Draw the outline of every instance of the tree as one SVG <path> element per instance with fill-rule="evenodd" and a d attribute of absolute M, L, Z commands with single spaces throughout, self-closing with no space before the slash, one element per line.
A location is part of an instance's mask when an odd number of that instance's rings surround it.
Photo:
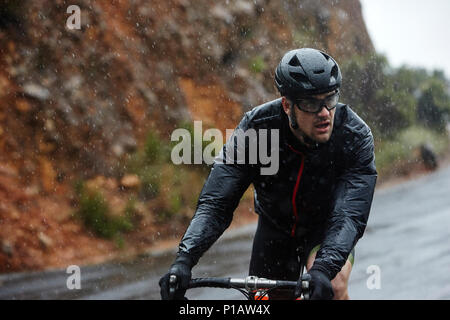
<path fill-rule="evenodd" d="M 418 100 L 417 115 L 419 121 L 426 126 L 438 131 L 443 132 L 445 129 L 450 113 L 450 97 L 448 93 L 446 82 L 440 77 L 434 76 L 428 80 Z"/>

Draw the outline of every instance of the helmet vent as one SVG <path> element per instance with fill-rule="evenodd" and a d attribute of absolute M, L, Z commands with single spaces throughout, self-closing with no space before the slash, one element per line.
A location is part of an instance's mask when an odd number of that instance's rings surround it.
<path fill-rule="evenodd" d="M 288 64 L 291 66 L 301 66 L 300 62 L 297 57 L 298 56 L 294 55 L 291 60 L 290 60 Z"/>
<path fill-rule="evenodd" d="M 335 65 L 334 65 L 331 71 L 331 75 L 336 78 L 337 78 L 338 72 L 338 67 Z"/>
<path fill-rule="evenodd" d="M 330 57 L 326 54 L 322 52 L 321 53 L 326 59 L 328 61 Z"/>
<path fill-rule="evenodd" d="M 295 72 L 291 72 L 290 75 L 293 78 L 297 81 L 301 83 L 305 83 L 307 84 L 309 83 L 309 79 L 304 75 L 300 73 Z"/>

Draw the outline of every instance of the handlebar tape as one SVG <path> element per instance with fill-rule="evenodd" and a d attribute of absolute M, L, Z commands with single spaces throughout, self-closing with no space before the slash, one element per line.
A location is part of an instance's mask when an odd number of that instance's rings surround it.
<path fill-rule="evenodd" d="M 232 278 L 198 278 L 190 281 L 189 286 L 189 288 L 206 287 L 227 288 L 231 288 L 230 279 Z"/>

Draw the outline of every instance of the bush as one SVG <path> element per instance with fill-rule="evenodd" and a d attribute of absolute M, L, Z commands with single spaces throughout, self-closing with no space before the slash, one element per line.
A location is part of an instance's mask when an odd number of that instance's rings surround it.
<path fill-rule="evenodd" d="M 143 155 L 145 164 L 152 164 L 159 163 L 167 161 L 170 154 L 170 151 L 167 144 L 164 143 L 158 133 L 154 131 L 150 131 L 147 135 L 143 149 Z"/>
<path fill-rule="evenodd" d="M 266 70 L 267 66 L 262 56 L 257 56 L 250 60 L 250 70 L 254 73 L 260 73 Z"/>
<path fill-rule="evenodd" d="M 136 174 L 139 178 L 141 182 L 140 186 L 139 195 L 143 200 L 149 200 L 154 198 L 160 193 L 161 169 L 162 165 L 168 161 L 170 154 L 170 144 L 163 141 L 160 137 L 158 133 L 154 131 L 150 131 L 147 135 L 144 145 L 139 150 L 133 154 L 129 155 L 125 165 L 124 164 L 125 172 Z"/>
<path fill-rule="evenodd" d="M 153 200 L 155 205 L 154 210 L 156 221 L 161 222 L 166 222 L 172 219 L 183 220 L 188 219 L 193 215 L 198 201 L 198 198 L 206 177 L 202 172 L 195 170 L 191 170 L 189 167 L 167 164 L 161 168 L 161 178 L 160 191 L 156 199 Z"/>
<path fill-rule="evenodd" d="M 418 100 L 418 106 L 417 119 L 423 124 L 439 132 L 445 132 L 447 122 L 450 115 L 450 96 L 447 92 L 447 84 L 442 80 L 436 77 L 434 77 L 427 82 L 423 91 Z"/>
<path fill-rule="evenodd" d="M 98 236 L 105 238 L 112 239 L 114 238 L 120 241 L 121 233 L 130 231 L 134 228 L 129 215 L 130 208 L 127 208 L 124 216 L 114 217 L 110 216 L 110 209 L 103 195 L 98 191 L 89 190 L 89 189 L 85 187 L 84 183 L 78 183 L 75 188 L 78 198 L 78 209 L 75 215 L 83 221 L 84 225 Z"/>
<path fill-rule="evenodd" d="M 186 168 L 173 165 L 166 165 L 161 168 L 161 190 L 158 198 L 159 198 L 157 209 L 155 213 L 158 222 L 164 222 L 175 217 L 184 215 L 183 214 L 182 210 L 186 210 L 189 205 L 189 201 L 183 196 L 183 189 L 188 189 L 191 194 L 194 190 L 192 188 L 192 181 L 188 177 Z"/>
<path fill-rule="evenodd" d="M 195 209 L 199 193 L 203 185 L 205 178 L 209 172 L 210 168 L 205 164 L 201 165 L 176 165 L 170 162 L 170 158 L 171 148 L 180 142 L 163 141 L 157 133 L 152 131 L 148 133 L 145 142 L 139 150 L 133 154 L 129 156 L 124 168 L 126 173 L 132 173 L 137 175 L 140 179 L 139 196 L 140 200 L 149 201 L 154 211 L 156 222 L 166 222 L 171 219 L 184 219 L 189 216 Z M 191 136 L 194 137 L 194 128 L 192 122 L 183 122 L 178 127 L 188 130 Z M 191 155 L 194 151 L 193 139 L 191 141 Z M 203 141 L 203 149 L 211 142 Z"/>
<path fill-rule="evenodd" d="M 161 186 L 160 188 L 161 180 L 161 165 L 154 165 L 152 166 L 145 166 L 141 168 L 138 173 L 137 173 L 141 181 L 139 193 L 140 197 L 144 200 L 154 199 L 160 192 Z"/>
<path fill-rule="evenodd" d="M 376 164 L 378 172 L 382 175 L 384 172 L 397 164 L 418 161 L 418 157 L 415 154 L 421 145 L 426 144 L 430 144 L 434 151 L 438 154 L 443 153 L 448 147 L 449 142 L 447 136 L 444 134 L 439 134 L 434 131 L 418 126 L 413 126 L 403 130 L 396 135 L 393 139 L 381 141 L 376 144 Z"/>

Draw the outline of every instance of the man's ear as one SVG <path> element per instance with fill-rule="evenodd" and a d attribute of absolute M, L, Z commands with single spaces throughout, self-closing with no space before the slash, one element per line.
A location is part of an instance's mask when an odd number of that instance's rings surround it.
<path fill-rule="evenodd" d="M 290 114 L 290 104 L 288 100 L 283 95 L 281 102 L 285 113 L 289 116 Z"/>

